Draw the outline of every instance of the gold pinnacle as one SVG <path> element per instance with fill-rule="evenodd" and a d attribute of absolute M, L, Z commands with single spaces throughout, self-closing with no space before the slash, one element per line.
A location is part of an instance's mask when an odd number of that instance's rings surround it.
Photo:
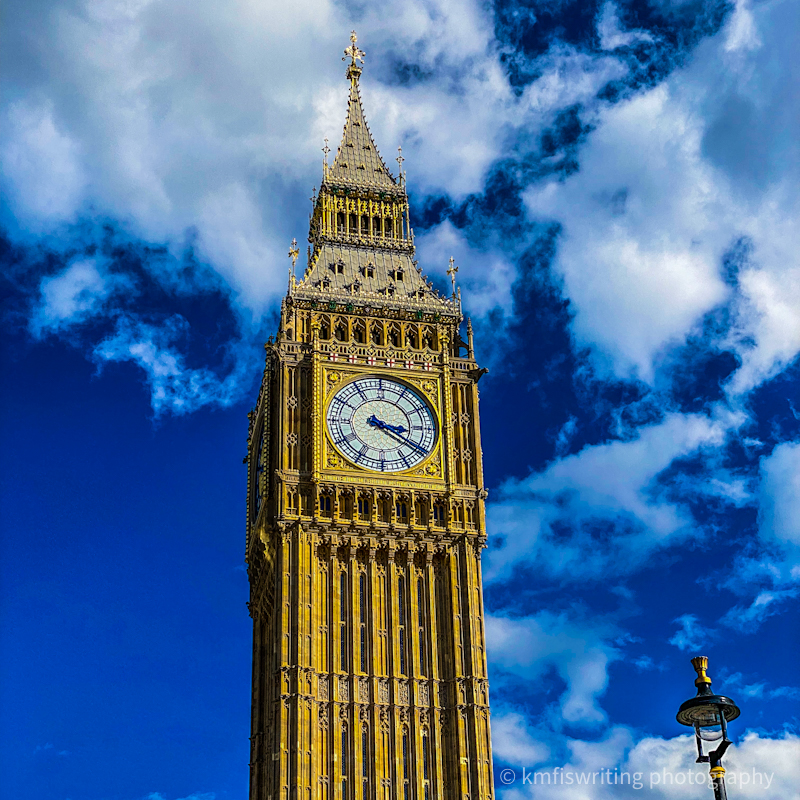
<path fill-rule="evenodd" d="M 298 249 L 296 238 L 293 238 L 288 254 L 292 261 L 292 269 L 295 265 L 299 254 L 299 247 Z"/>

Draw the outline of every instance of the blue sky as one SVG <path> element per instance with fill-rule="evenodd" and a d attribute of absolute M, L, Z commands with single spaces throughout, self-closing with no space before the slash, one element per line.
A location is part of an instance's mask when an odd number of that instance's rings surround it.
<path fill-rule="evenodd" d="M 353 26 L 367 55 L 361 88 L 371 128 L 387 162 L 403 146 L 420 264 L 442 289 L 452 254 L 482 363 L 491 368 L 480 387 L 490 538 L 484 566 L 496 770 L 696 770 L 691 742 L 673 720 L 677 705 L 693 693 L 691 655 L 707 654 L 714 685 L 741 704 L 730 768 L 775 772 L 771 787 L 731 786 L 737 797 L 800 798 L 798 632 L 800 581 L 800 143 L 799 5 L 791 0 L 476 3 L 409 0 L 400 4 L 94 0 L 7 3 L 2 34 L 0 251 L 3 265 L 2 708 L 0 767 L 7 796 L 20 800 L 239 800 L 247 791 L 250 637 L 244 552 L 244 467 L 246 422 L 287 275 L 289 241 L 306 235 L 312 187 L 320 181 L 323 138 L 338 144 L 348 92 L 340 56 Z M 518 781 L 498 788 L 500 798 L 707 797 L 707 786 L 583 787 L 581 793 Z"/>

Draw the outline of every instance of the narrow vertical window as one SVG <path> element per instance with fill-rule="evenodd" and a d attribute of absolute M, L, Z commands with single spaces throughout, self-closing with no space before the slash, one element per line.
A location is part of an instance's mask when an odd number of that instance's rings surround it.
<path fill-rule="evenodd" d="M 362 796 L 366 799 L 368 796 L 368 775 L 369 753 L 368 732 L 366 726 L 362 728 L 362 768 L 363 790 Z"/>
<path fill-rule="evenodd" d="M 401 575 L 398 580 L 398 601 L 397 601 L 399 640 L 399 660 L 400 674 L 406 675 L 406 662 L 405 619 L 405 584 L 404 579 Z"/>
<path fill-rule="evenodd" d="M 342 671 L 347 671 L 347 577 L 346 573 L 342 572 L 340 578 L 340 666 Z"/>
<path fill-rule="evenodd" d="M 367 600 L 366 595 L 366 575 L 362 573 L 359 580 L 360 629 L 360 666 L 362 674 L 367 672 L 367 646 L 366 637 L 367 609 L 366 604 Z"/>
<path fill-rule="evenodd" d="M 343 726 L 341 737 L 341 765 L 342 787 L 342 800 L 348 799 L 347 786 L 348 762 L 347 729 Z"/>
<path fill-rule="evenodd" d="M 425 636 L 425 601 L 424 584 L 423 579 L 419 579 L 417 583 L 418 593 L 418 645 L 420 674 L 427 675 Z"/>
<path fill-rule="evenodd" d="M 430 800 L 430 780 L 429 776 L 430 772 L 429 763 L 429 754 L 428 737 L 427 733 L 423 733 L 422 740 L 423 775 L 424 800 Z"/>
<path fill-rule="evenodd" d="M 408 800 L 410 788 L 409 781 L 409 738 L 407 730 L 403 732 L 402 746 L 403 768 L 404 794 L 404 800 Z"/>

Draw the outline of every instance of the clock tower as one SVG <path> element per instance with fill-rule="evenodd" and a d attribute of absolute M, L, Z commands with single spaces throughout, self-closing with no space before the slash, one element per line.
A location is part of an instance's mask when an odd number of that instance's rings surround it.
<path fill-rule="evenodd" d="M 313 200 L 307 269 L 296 279 L 297 244 L 290 249 L 292 267 L 277 336 L 267 342 L 264 377 L 250 420 L 248 443 L 247 558 L 251 590 L 249 608 L 254 623 L 250 800 L 487 800 L 493 797 L 492 769 L 480 554 L 486 540 L 477 382 L 486 371 L 476 365 L 469 322 L 466 343 L 461 337 L 462 313 L 451 259 L 452 296 L 443 296 L 427 281 L 416 259 L 401 155 L 396 178 L 378 152 L 364 116 L 359 87 L 363 55 L 353 34 L 345 54 L 350 97 L 342 140 L 330 165 L 326 143 L 321 188 Z"/>

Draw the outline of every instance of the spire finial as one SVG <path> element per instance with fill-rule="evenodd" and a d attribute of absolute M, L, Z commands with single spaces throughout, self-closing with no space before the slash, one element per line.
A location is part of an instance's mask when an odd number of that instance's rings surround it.
<path fill-rule="evenodd" d="M 402 154 L 402 147 L 398 145 L 398 155 L 396 159 L 398 166 L 398 179 L 402 184 L 403 180 L 403 175 L 402 164 L 405 160 Z"/>
<path fill-rule="evenodd" d="M 293 287 L 295 280 L 294 274 L 296 262 L 299 256 L 299 247 L 298 249 L 296 238 L 293 238 L 287 255 L 290 257 L 292 262 L 289 271 L 289 282 L 290 292 Z"/>
<path fill-rule="evenodd" d="M 454 262 L 454 258 L 451 256 L 449 260 L 449 267 L 447 271 L 448 276 L 450 276 L 452 284 L 453 294 L 454 299 L 456 295 L 455 275 L 458 271 L 458 266 L 456 266 Z"/>
<path fill-rule="evenodd" d="M 347 77 L 351 79 L 356 79 L 360 74 L 361 70 L 356 61 L 363 62 L 366 54 L 357 45 L 357 33 L 353 30 L 350 35 L 350 40 L 351 44 L 344 50 L 344 57 L 341 59 L 346 62 L 349 57 L 352 61 L 348 66 L 347 73 Z"/>

